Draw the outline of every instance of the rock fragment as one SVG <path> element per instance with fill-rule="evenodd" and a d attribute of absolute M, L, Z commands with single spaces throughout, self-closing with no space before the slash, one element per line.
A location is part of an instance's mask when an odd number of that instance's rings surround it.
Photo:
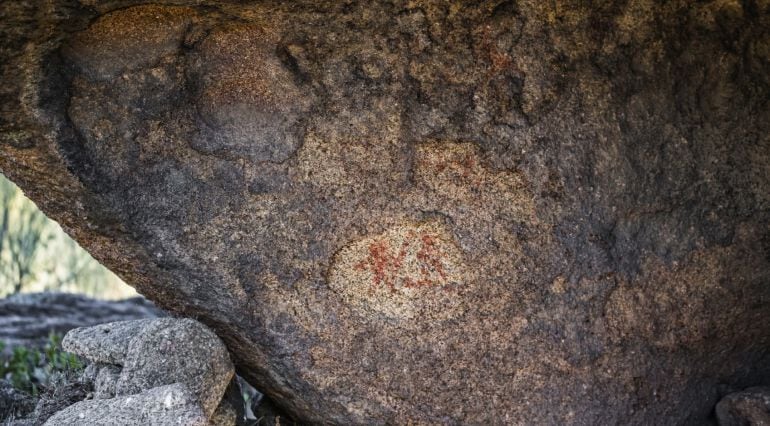
<path fill-rule="evenodd" d="M 116 385 L 120 377 L 121 368 L 111 365 L 105 365 L 100 368 L 94 382 L 94 399 L 107 399 L 116 396 Z"/>
<path fill-rule="evenodd" d="M 213 415 L 234 373 L 234 369 L 225 346 L 211 330 L 196 321 L 189 319 L 159 318 L 159 319 L 119 322 L 72 330 L 64 338 L 64 349 L 100 364 L 95 379 L 95 399 L 106 399 L 135 395 L 162 386 L 181 383 L 192 393 L 207 418 Z"/>
<path fill-rule="evenodd" d="M 733 393 L 726 396 L 716 405 L 716 415 L 720 426 L 741 426 L 745 425 L 758 426 L 770 426 L 770 386 L 762 386 L 748 388 L 740 392 Z"/>
<path fill-rule="evenodd" d="M 118 365 L 123 365 L 125 356 L 128 350 L 128 346 L 134 336 L 138 334 L 140 330 L 147 326 L 153 320 L 145 319 L 144 320 L 122 321 L 97 325 L 89 327 L 82 327 L 69 331 L 62 341 L 62 348 L 66 351 L 76 354 L 94 362 Z"/>
<path fill-rule="evenodd" d="M 185 383 L 198 398 L 207 416 L 211 416 L 216 409 L 234 373 L 227 349 L 213 332 L 199 322 L 189 319 L 162 318 L 153 321 L 146 327 L 141 329 L 129 344 L 124 365 L 116 384 L 116 395 L 128 395 L 155 387 L 176 382 Z"/>
<path fill-rule="evenodd" d="M 80 426 L 84 425 L 97 426 L 144 426 L 148 425 L 157 426 L 208 426 L 208 420 L 197 401 L 197 397 L 182 382 L 150 389 L 133 395 L 127 395 L 109 399 L 101 399 L 87 400 L 76 403 L 50 417 L 44 425 L 51 426 Z"/>

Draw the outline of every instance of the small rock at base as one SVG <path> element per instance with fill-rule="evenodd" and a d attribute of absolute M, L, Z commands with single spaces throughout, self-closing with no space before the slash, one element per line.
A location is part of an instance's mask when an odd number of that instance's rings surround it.
<path fill-rule="evenodd" d="M 155 388 L 138 394 L 106 399 L 81 401 L 57 413 L 44 424 L 50 426 L 88 425 L 99 426 L 142 426 L 146 425 L 163 426 L 179 425 L 192 426 L 208 426 L 208 421 L 195 396 L 184 384 L 177 383 Z"/>
<path fill-rule="evenodd" d="M 105 399 L 115 397 L 115 392 L 116 384 L 120 376 L 120 368 L 113 365 L 105 365 L 99 369 L 99 371 L 94 382 L 94 399 Z"/>
<path fill-rule="evenodd" d="M 167 318 L 117 322 L 71 330 L 63 340 L 63 348 L 97 363 L 112 365 L 109 369 L 100 369 L 95 381 L 97 399 L 136 394 L 157 387 L 182 382 L 194 393 L 207 417 L 212 416 L 235 372 L 227 350 L 219 338 L 206 326 L 192 319 Z"/>
<path fill-rule="evenodd" d="M 716 405 L 716 415 L 720 426 L 740 426 L 744 425 L 765 426 L 770 426 L 770 386 L 755 387 L 748 388 L 740 392 L 733 393 L 726 396 Z"/>
<path fill-rule="evenodd" d="M 213 414 L 220 402 L 228 385 L 234 374 L 234 369 L 226 347 L 212 331 L 202 324 L 192 319 L 161 318 L 153 320 L 136 335 L 130 342 L 123 367 L 115 387 L 115 394 L 119 396 L 134 394 L 152 388 L 177 382 L 182 382 L 196 395 L 207 418 Z"/>

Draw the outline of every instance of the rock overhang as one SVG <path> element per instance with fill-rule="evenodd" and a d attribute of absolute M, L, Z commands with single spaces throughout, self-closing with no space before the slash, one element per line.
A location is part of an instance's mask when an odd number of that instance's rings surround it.
<path fill-rule="evenodd" d="M 624 418 L 627 403 L 641 406 L 632 419 L 656 419 L 665 411 L 645 404 L 648 391 L 636 378 L 665 386 L 670 397 L 697 402 L 696 417 L 710 410 L 701 389 L 674 374 L 666 380 L 654 374 L 653 366 L 731 381 L 743 367 L 684 362 L 683 350 L 705 354 L 712 344 L 736 348 L 726 359 L 762 360 L 751 348 L 768 337 L 765 329 L 747 327 L 763 315 L 767 275 L 767 174 L 760 158 L 767 158 L 761 99 L 768 87 L 758 75 L 767 61 L 756 47 L 767 10 L 752 15 L 737 4 L 704 3 L 692 14 L 684 2 L 654 8 L 640 1 L 602 11 L 580 8 L 553 9 L 532 3 L 334 5 L 309 2 L 290 7 L 276 4 L 96 6 L 87 18 L 40 15 L 53 28 L 80 19 L 82 32 L 63 31 L 49 44 L 43 32 L 30 36 L 27 57 L 9 59 L 36 76 L 39 51 L 62 47 L 64 91 L 40 76 L 25 80 L 27 93 L 47 90 L 67 99 L 65 110 L 45 109 L 30 97 L 7 97 L 3 106 L 24 103 L 19 113 L 4 114 L 3 140 L 51 122 L 61 123 L 31 145 L 6 144 L 0 165 L 97 255 L 158 303 L 208 320 L 269 392 L 306 419 L 360 422 L 388 419 L 460 422 L 481 415 L 467 406 L 469 395 L 482 395 L 485 417 L 549 420 L 542 411 L 519 404 L 522 389 L 534 394 L 530 407 L 551 407 L 552 400 L 604 400 L 604 404 L 569 405 L 555 417 L 590 421 Z M 726 40 L 746 47 L 749 67 L 722 49 Z M 677 35 L 651 23 L 650 16 L 685 25 Z M 603 395 L 596 383 L 609 392 L 634 389 L 625 399 Z M 746 25 L 735 26 L 735 10 L 747 17 Z M 26 120 L 37 123 L 18 130 L 9 124 Z M 80 200 L 81 206 L 64 208 L 63 198 Z M 702 58 L 724 52 L 719 64 Z"/>

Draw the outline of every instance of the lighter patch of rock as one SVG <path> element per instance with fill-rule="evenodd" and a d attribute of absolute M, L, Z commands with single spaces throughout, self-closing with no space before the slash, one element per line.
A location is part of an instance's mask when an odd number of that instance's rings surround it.
<path fill-rule="evenodd" d="M 329 276 L 329 285 L 350 305 L 365 315 L 380 314 L 389 318 L 403 320 L 426 319 L 444 319 L 457 315 L 460 305 L 458 290 L 466 284 L 466 274 L 462 254 L 449 231 L 437 221 L 416 224 L 406 224 L 394 227 L 382 234 L 368 237 L 351 243 L 342 249 L 335 258 Z"/>

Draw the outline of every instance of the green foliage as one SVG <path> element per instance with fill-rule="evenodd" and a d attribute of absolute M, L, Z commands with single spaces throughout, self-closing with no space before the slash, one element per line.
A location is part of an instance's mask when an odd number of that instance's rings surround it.
<path fill-rule="evenodd" d="M 31 200 L 27 199 L 19 188 L 0 174 L 0 297 L 22 292 L 55 291 L 76 292 L 104 298 L 120 298 L 134 295 L 133 290 L 95 260 L 62 230 L 59 225 L 45 216 Z"/>
<path fill-rule="evenodd" d="M 24 284 L 35 279 L 37 271 L 34 267 L 38 252 L 52 240 L 53 236 L 49 231 L 50 227 L 46 217 L 31 203 L 26 202 L 18 189 L 6 179 L 0 182 L 0 260 L 4 267 L 0 269 L 0 278 L 7 283 L 12 283 L 13 292 L 18 293 Z"/>
<path fill-rule="evenodd" d="M 10 382 L 15 388 L 33 395 L 37 395 L 41 388 L 47 387 L 55 377 L 62 374 L 69 375 L 76 374 L 84 368 L 83 363 L 75 355 L 61 350 L 61 336 L 52 332 L 48 341 L 42 350 L 19 347 L 14 348 L 10 356 L 4 356 L 0 361 L 0 377 Z M 0 341 L 0 353 L 4 350 L 4 344 Z"/>

